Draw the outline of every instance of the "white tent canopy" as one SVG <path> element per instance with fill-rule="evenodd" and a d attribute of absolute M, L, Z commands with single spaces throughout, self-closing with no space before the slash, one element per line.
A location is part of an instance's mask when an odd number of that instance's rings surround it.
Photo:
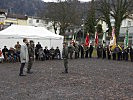
<path fill-rule="evenodd" d="M 3 46 L 7 46 L 8 48 L 13 47 L 14 47 L 14 46 L 18 40 L 19 41 L 21 45 L 22 41 L 22 40 L 24 37 L 30 39 L 28 40 L 33 40 L 35 43 L 40 42 L 40 43 L 42 46 L 43 47 L 48 46 L 48 48 L 54 47 L 55 49 L 58 46 L 61 50 L 62 48 L 63 38 L 64 37 L 53 33 L 49 31 L 43 27 L 26 26 L 16 25 L 11 25 L 11 26 L 4 30 L 0 31 L 0 48 L 3 48 Z"/>

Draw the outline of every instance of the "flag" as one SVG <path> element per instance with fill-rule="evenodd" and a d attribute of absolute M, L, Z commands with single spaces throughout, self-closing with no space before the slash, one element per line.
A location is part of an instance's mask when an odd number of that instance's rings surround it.
<path fill-rule="evenodd" d="M 128 46 L 128 41 L 129 43 L 128 36 L 128 29 L 127 29 L 124 41 L 124 48 L 127 48 Z"/>
<path fill-rule="evenodd" d="M 98 33 L 96 31 L 95 36 L 95 45 L 98 45 Z"/>
<path fill-rule="evenodd" d="M 112 32 L 112 36 L 110 40 L 110 46 L 116 45 L 116 38 L 115 33 L 115 29 L 113 27 Z"/>
<path fill-rule="evenodd" d="M 115 28 L 113 28 L 112 31 L 112 36 L 110 40 L 110 44 L 111 50 L 115 50 L 114 49 L 116 46 L 116 39 L 115 32 Z"/>
<path fill-rule="evenodd" d="M 85 46 L 89 46 L 90 45 L 90 41 L 89 34 L 87 34 L 86 37 L 85 42 Z"/>

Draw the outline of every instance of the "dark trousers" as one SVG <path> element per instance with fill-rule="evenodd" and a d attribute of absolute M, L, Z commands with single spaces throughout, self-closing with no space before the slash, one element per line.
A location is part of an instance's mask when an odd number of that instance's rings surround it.
<path fill-rule="evenodd" d="M 25 63 L 21 63 L 20 72 L 19 74 L 22 75 L 23 74 L 23 70 L 25 65 Z"/>
<path fill-rule="evenodd" d="M 64 61 L 65 73 L 68 73 L 68 59 L 66 58 L 64 58 Z"/>
<path fill-rule="evenodd" d="M 76 51 L 75 53 L 75 59 L 79 58 L 78 57 L 78 53 Z"/>
<path fill-rule="evenodd" d="M 90 51 L 89 56 L 89 58 L 92 58 L 92 52 L 94 51 Z"/>
<path fill-rule="evenodd" d="M 28 67 L 27 68 L 27 72 L 30 72 L 31 68 L 33 64 L 33 59 L 31 58 L 29 58 Z"/>
<path fill-rule="evenodd" d="M 86 51 L 85 58 L 88 58 L 88 51 Z"/>
<path fill-rule="evenodd" d="M 103 50 L 103 57 L 101 58 L 105 59 L 106 57 L 106 51 Z"/>
<path fill-rule="evenodd" d="M 81 58 L 84 58 L 84 53 L 81 52 Z"/>
<path fill-rule="evenodd" d="M 113 60 L 116 60 L 116 53 L 113 53 L 112 56 L 113 56 Z"/>
<path fill-rule="evenodd" d="M 131 52 L 130 55 L 131 62 L 133 62 L 133 52 Z"/>
<path fill-rule="evenodd" d="M 125 60 L 128 61 L 128 52 L 126 52 L 125 55 Z"/>
<path fill-rule="evenodd" d="M 122 55 L 122 60 L 125 60 L 125 52 L 123 52 Z"/>
<path fill-rule="evenodd" d="M 70 59 L 73 59 L 73 52 L 70 52 Z"/>

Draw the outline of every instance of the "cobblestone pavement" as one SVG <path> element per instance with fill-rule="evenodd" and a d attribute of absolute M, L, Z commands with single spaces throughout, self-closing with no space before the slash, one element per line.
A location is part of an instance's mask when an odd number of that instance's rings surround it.
<path fill-rule="evenodd" d="M 63 74 L 60 72 L 64 71 L 63 62 L 62 60 L 40 61 L 35 62 L 32 70 L 34 74 L 28 74 L 24 77 L 20 77 L 18 76 L 20 65 L 19 63 L 8 63 L 0 64 L 0 100 L 133 100 L 133 63 L 130 62 L 120 61 L 105 60 L 93 58 L 91 59 L 77 59 L 69 60 L 69 73 L 67 74 Z"/>

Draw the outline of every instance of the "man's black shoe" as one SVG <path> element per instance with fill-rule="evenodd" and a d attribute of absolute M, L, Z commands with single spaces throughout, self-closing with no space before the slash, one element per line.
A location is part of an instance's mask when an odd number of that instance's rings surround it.
<path fill-rule="evenodd" d="M 62 74 L 65 74 L 69 72 L 67 72 L 62 72 Z"/>
<path fill-rule="evenodd" d="M 32 74 L 34 72 L 27 72 L 28 74 Z"/>
<path fill-rule="evenodd" d="M 21 74 L 18 75 L 21 76 L 25 76 L 27 75 Z"/>

